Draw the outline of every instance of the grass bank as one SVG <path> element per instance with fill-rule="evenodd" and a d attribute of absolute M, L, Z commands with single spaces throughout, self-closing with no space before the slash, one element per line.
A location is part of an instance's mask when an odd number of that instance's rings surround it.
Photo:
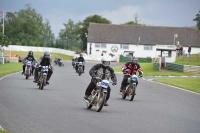
<path fill-rule="evenodd" d="M 62 54 L 55 53 L 51 53 L 51 58 L 54 60 L 55 57 L 60 58 L 63 60 L 72 60 L 73 56 L 66 55 Z M 17 55 L 21 57 L 22 59 L 26 57 L 28 54 L 28 52 L 26 51 L 11 51 L 12 56 L 13 55 Z M 34 52 L 34 57 L 38 59 L 39 58 L 42 56 L 43 56 L 43 52 Z M 5 51 L 4 54 L 6 56 L 7 56 L 9 51 Z"/>
<path fill-rule="evenodd" d="M 22 70 L 22 63 L 9 63 L 1 65 L 0 66 L 0 77 L 13 73 L 18 72 L 21 70 Z"/>
<path fill-rule="evenodd" d="M 199 93 L 200 93 L 200 81 L 199 83 L 200 79 L 199 78 L 195 79 L 197 78 L 173 78 L 169 79 L 156 79 L 152 81 L 154 81 L 170 85 L 174 86 L 188 90 L 193 91 Z"/>

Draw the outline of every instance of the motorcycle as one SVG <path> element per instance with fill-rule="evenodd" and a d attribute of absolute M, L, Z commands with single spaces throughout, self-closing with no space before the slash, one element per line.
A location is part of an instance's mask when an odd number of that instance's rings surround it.
<path fill-rule="evenodd" d="M 46 84 L 48 72 L 49 67 L 47 66 L 41 66 L 41 70 L 38 75 L 39 75 L 38 86 L 39 84 L 39 89 L 43 90 L 43 87 L 47 85 Z"/>
<path fill-rule="evenodd" d="M 103 107 L 105 102 L 106 102 L 107 90 L 107 89 L 109 85 L 109 81 L 107 80 L 101 80 L 100 78 L 96 78 L 97 80 L 96 86 L 91 93 L 91 94 L 88 98 L 88 100 L 84 100 L 86 99 L 83 100 L 87 103 L 86 107 L 87 105 L 87 109 L 91 109 L 93 107 L 91 106 L 96 106 L 96 111 L 99 112 L 101 111 Z"/>
<path fill-rule="evenodd" d="M 59 67 L 63 66 L 64 68 L 64 65 L 62 61 L 61 60 L 59 61 L 58 62 Z"/>
<path fill-rule="evenodd" d="M 76 69 L 76 62 L 74 60 L 72 63 L 73 68 Z"/>
<path fill-rule="evenodd" d="M 83 72 L 83 62 L 78 62 L 78 69 L 77 71 L 79 75 L 80 77 Z"/>
<path fill-rule="evenodd" d="M 133 75 L 125 74 L 130 76 L 127 81 L 127 85 L 124 90 L 123 89 L 121 93 L 120 91 L 120 93 L 122 97 L 122 99 L 124 99 L 128 96 L 129 101 L 132 101 L 133 100 L 136 93 L 136 83 L 138 79 L 138 78 L 135 74 Z"/>
<path fill-rule="evenodd" d="M 25 74 L 24 74 L 26 79 L 27 79 L 31 76 L 32 70 L 32 62 L 31 61 L 27 61 L 26 63 L 25 70 Z"/>

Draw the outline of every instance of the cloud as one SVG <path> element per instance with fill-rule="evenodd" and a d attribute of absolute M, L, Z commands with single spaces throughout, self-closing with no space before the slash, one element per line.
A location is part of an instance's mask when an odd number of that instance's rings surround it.
<path fill-rule="evenodd" d="M 137 12 L 139 15 L 140 11 L 140 7 L 138 6 L 123 6 L 119 8 L 118 9 L 109 11 L 108 10 L 98 13 L 100 14 L 104 15 L 102 16 L 104 17 L 111 21 L 114 24 L 120 24 L 125 23 L 129 21 L 134 21 L 134 16 Z"/>

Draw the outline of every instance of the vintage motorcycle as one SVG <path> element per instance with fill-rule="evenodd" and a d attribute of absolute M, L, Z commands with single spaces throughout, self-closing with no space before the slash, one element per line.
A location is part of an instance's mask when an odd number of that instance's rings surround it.
<path fill-rule="evenodd" d="M 26 64 L 25 69 L 25 73 L 24 74 L 26 79 L 27 79 L 31 76 L 32 70 L 32 62 L 31 61 L 27 61 Z"/>
<path fill-rule="evenodd" d="M 78 62 L 78 68 L 77 72 L 79 75 L 80 77 L 83 72 L 83 62 Z"/>
<path fill-rule="evenodd" d="M 91 106 L 96 106 L 96 111 L 99 112 L 100 112 L 103 107 L 105 102 L 106 102 L 107 90 L 107 89 L 109 85 L 109 81 L 107 80 L 103 80 L 97 77 L 96 79 L 97 79 L 96 87 L 95 87 L 91 93 L 91 94 L 88 98 L 88 100 L 84 100 L 86 99 L 83 100 L 87 103 L 87 108 L 90 109 L 93 107 Z"/>
<path fill-rule="evenodd" d="M 38 83 L 39 89 L 43 90 L 43 87 L 46 86 L 47 77 L 49 68 L 48 66 L 39 66 L 41 67 L 41 71 L 39 73 L 38 71 L 39 78 Z"/>
<path fill-rule="evenodd" d="M 130 76 L 127 81 L 127 84 L 124 90 L 121 91 L 123 92 L 120 92 L 121 95 L 124 100 L 128 95 L 129 102 L 130 101 L 132 101 L 133 100 L 136 93 L 136 86 L 137 88 L 136 83 L 138 79 L 138 78 L 135 74 L 133 75 L 126 74 L 124 75 L 129 75 Z"/>
<path fill-rule="evenodd" d="M 59 67 L 63 66 L 64 68 L 64 65 L 61 59 L 59 62 L 58 60 L 58 63 Z"/>

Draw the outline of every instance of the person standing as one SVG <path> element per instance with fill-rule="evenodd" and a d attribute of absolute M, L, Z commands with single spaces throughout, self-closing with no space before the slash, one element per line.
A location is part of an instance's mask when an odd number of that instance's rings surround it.
<path fill-rule="evenodd" d="M 188 50 L 188 55 L 190 58 L 191 50 L 191 45 L 189 45 Z"/>

